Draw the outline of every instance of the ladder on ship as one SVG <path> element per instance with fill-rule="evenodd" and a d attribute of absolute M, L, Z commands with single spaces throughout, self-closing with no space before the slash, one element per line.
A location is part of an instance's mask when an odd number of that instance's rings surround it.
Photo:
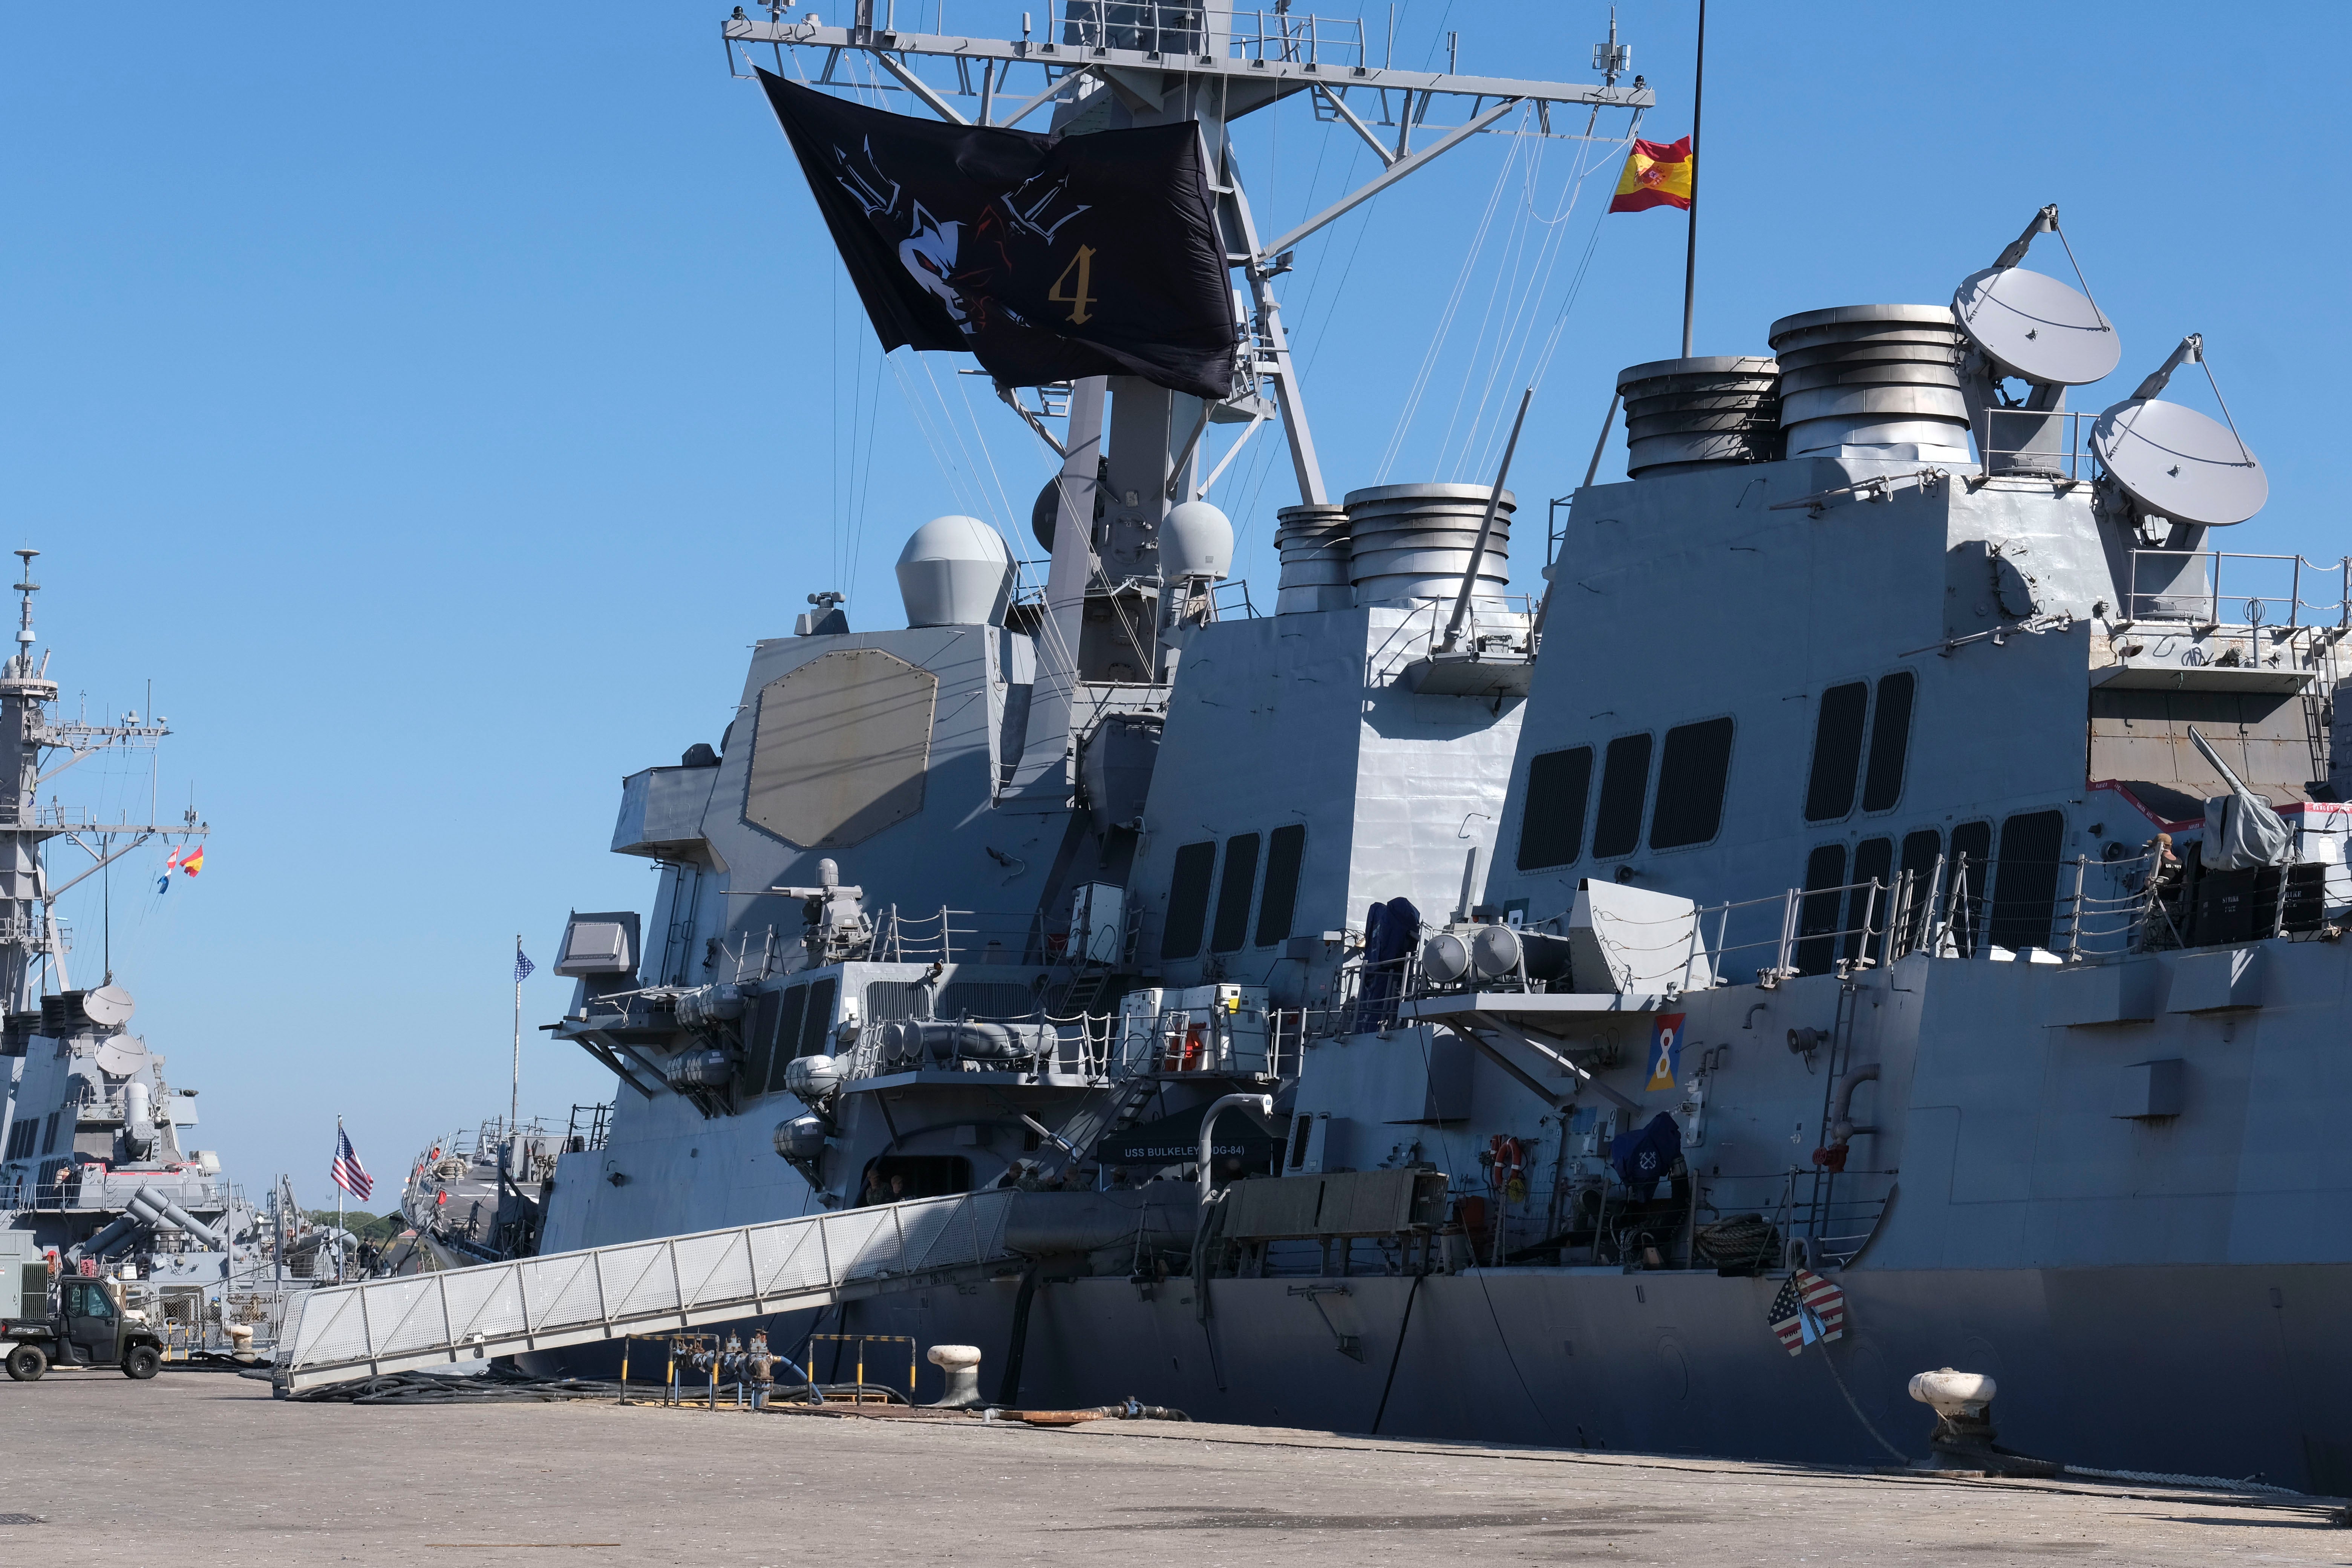
<path fill-rule="evenodd" d="M 996 1270 L 1017 1260 L 1003 1246 L 1013 1191 L 990 1190 L 604 1247 L 415 1276 L 368 1280 L 313 1289 L 297 1300 L 280 1339 L 275 1383 L 285 1393 L 366 1377 L 820 1307 L 912 1286 L 940 1284 Z"/>

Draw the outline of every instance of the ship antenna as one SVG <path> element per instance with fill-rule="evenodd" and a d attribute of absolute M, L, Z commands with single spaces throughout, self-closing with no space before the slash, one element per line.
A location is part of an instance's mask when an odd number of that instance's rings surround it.
<path fill-rule="evenodd" d="M 1686 359 L 1694 355 L 1697 201 L 1703 105 L 1706 0 L 1699 0 L 1691 139 L 1691 186 L 1686 238 L 1685 289 L 1682 355 Z"/>
<path fill-rule="evenodd" d="M 33 627 L 32 595 L 40 585 L 32 580 L 32 563 L 41 552 L 29 548 L 19 548 L 15 552 L 22 561 L 21 579 L 14 587 L 21 594 L 20 627 L 16 635 L 18 651 L 14 661 L 14 673 L 21 677 L 32 675 L 31 650 L 37 639 Z"/>

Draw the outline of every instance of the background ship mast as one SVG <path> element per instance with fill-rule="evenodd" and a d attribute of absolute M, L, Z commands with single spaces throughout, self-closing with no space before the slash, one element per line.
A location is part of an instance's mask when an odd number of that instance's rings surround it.
<path fill-rule="evenodd" d="M 0 672 L 0 744 L 9 749 L 10 784 L 0 798 L 0 988 L 10 1014 L 37 1010 L 44 985 L 40 963 L 48 962 L 47 989 L 70 990 L 66 942 L 56 917 L 57 902 L 66 892 L 157 835 L 201 839 L 207 832 L 192 807 L 178 824 L 100 821 L 93 813 L 38 804 L 39 788 L 66 770 L 101 752 L 152 748 L 170 731 L 155 715 L 125 714 L 121 723 L 50 722 L 47 710 L 58 695 L 58 684 L 47 678 L 48 651 L 35 659 L 32 563 L 40 552 L 27 548 L 16 551 L 22 562 L 17 649 Z M 42 847 L 58 837 L 86 851 L 92 862 L 59 882 L 50 879 Z"/>

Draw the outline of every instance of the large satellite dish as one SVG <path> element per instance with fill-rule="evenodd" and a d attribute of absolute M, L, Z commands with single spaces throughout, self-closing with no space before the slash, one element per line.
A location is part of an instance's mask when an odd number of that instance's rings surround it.
<path fill-rule="evenodd" d="M 2133 398 L 2105 410 L 2093 426 L 2092 442 L 2095 452 L 2121 488 L 2144 510 L 2182 522 L 2212 526 L 2235 524 L 2253 516 L 2267 500 L 2267 479 L 2259 464 L 2227 426 L 2189 408 L 2155 399 Z"/>
<path fill-rule="evenodd" d="M 2099 381 L 2114 371 L 2120 360 L 2120 337 L 2086 295 L 2056 279 L 2016 266 L 1994 266 L 1969 276 L 1957 289 L 1953 308 L 1959 325 L 2001 375 L 2048 385 L 2079 385 Z"/>
<path fill-rule="evenodd" d="M 142 1039 L 124 1035 L 106 1037 L 94 1052 L 95 1063 L 106 1073 L 118 1077 L 130 1077 L 146 1067 L 151 1058 Z"/>
<path fill-rule="evenodd" d="M 120 986 L 109 984 L 86 992 L 81 1000 L 81 1009 L 93 1024 L 105 1028 L 116 1028 L 127 1023 L 133 1015 L 135 1005 L 130 992 Z"/>
<path fill-rule="evenodd" d="M 2203 363 L 2201 338 L 2191 334 L 2158 372 L 2144 382 L 2132 397 L 2104 411 L 2093 426 L 2092 447 L 2112 479 L 2141 510 L 2190 525 L 2222 526 L 2242 522 L 2258 511 L 2267 500 L 2267 479 L 2258 461 L 2231 427 L 2186 407 L 2158 399 L 2172 371 L 2187 362 Z"/>

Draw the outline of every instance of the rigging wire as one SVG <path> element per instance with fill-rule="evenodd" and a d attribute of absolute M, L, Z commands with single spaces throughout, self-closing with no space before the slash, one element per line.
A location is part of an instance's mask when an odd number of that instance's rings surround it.
<path fill-rule="evenodd" d="M 1496 176 L 1431 341 L 1407 395 L 1374 476 L 1375 484 L 1385 483 L 1391 475 L 1429 384 L 1492 226 L 1507 179 L 1509 168 L 1507 158 Z"/>
<path fill-rule="evenodd" d="M 1601 228 L 1595 221 L 1554 321 L 1538 347 L 1534 320 L 1566 248 L 1566 220 L 1572 216 L 1587 180 L 1602 163 L 1591 155 L 1601 142 L 1580 145 L 1566 202 L 1557 220 L 1549 220 L 1546 253 L 1539 277 L 1527 290 L 1510 331 L 1513 347 L 1507 370 L 1498 354 L 1490 366 L 1487 389 L 1481 401 L 1481 415 L 1498 388 L 1540 385 L 1555 353 L 1568 318 L 1588 272 Z M 1474 475 L 1492 470 L 1505 430 L 1497 410 L 1497 417 L 1487 426 L 1483 443 L 1475 456 L 1470 452 L 1471 435 L 1465 432 L 1463 459 Z M 1537 361 L 1532 372 L 1523 376 L 1531 350 Z M 1529 209 L 1532 216 L 1533 186 L 1529 184 Z"/>

